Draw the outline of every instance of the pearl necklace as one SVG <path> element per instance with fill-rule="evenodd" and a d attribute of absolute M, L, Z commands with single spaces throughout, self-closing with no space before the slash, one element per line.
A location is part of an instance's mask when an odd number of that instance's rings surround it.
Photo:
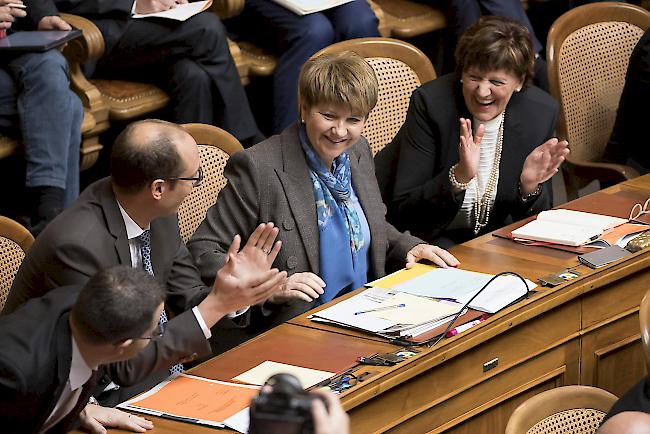
<path fill-rule="evenodd" d="M 476 178 L 477 185 L 476 190 L 475 202 L 473 207 L 475 220 L 474 233 L 476 235 L 488 224 L 490 215 L 490 200 L 494 191 L 496 190 L 498 181 L 498 173 L 502 151 L 505 116 L 506 114 L 504 109 L 498 131 L 497 142 L 493 166 L 489 176 L 485 191 L 482 197 L 480 195 L 480 186 L 478 176 Z"/>

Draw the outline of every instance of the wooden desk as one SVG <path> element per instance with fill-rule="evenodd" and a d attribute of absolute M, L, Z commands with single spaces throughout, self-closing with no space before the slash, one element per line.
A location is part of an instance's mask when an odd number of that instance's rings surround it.
<path fill-rule="evenodd" d="M 353 433 L 435 433 L 440 432 L 493 434 L 502 432 L 511 413 L 522 401 L 546 389 L 569 384 L 595 385 L 620 395 L 646 372 L 640 342 L 637 306 L 650 286 L 650 251 L 641 251 L 618 263 L 596 270 L 578 266 L 581 278 L 552 289 L 543 289 L 534 296 L 500 312 L 482 324 L 422 352 L 416 357 L 390 368 L 372 368 L 372 376 L 342 395 L 342 401 L 351 416 Z M 303 315 L 199 366 L 194 373 L 212 378 L 228 379 L 267 359 L 332 371 L 344 369 L 359 355 L 389 351 L 395 347 L 368 336 L 311 322 Z M 465 269 L 493 273 L 507 270 L 516 272 L 533 281 L 539 276 L 578 265 L 576 254 L 540 247 L 522 246 L 510 241 L 486 235 L 451 249 Z M 626 217 L 632 204 L 645 201 L 650 194 L 650 175 L 618 185 L 571 203 L 570 207 Z M 189 426 L 156 420 L 155 433 L 181 432 Z M 614 203 L 619 209 L 609 209 Z M 197 427 L 192 431 L 205 432 Z"/>

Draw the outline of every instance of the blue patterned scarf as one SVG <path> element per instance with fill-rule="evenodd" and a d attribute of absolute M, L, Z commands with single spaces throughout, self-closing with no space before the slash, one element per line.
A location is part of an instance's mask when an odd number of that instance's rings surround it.
<path fill-rule="evenodd" d="M 352 252 L 357 252 L 364 244 L 360 221 L 351 199 L 351 176 L 349 156 L 345 151 L 333 161 L 332 173 L 328 170 L 310 145 L 303 125 L 299 131 L 301 145 L 305 154 L 314 186 L 319 228 L 326 227 L 329 223 L 335 209 L 339 208 L 345 215 L 345 224 L 349 233 Z"/>
<path fill-rule="evenodd" d="M 319 249 L 320 257 L 320 276 L 326 282 L 325 293 L 319 297 L 317 304 L 330 301 L 342 290 L 350 287 L 355 288 L 366 283 L 367 264 L 364 258 L 357 258 L 359 251 L 366 245 L 360 221 L 352 199 L 350 161 L 347 153 L 342 154 L 334 160 L 331 173 L 324 165 L 309 143 L 304 127 L 302 125 L 299 130 L 300 141 L 310 172 L 316 205 L 320 237 Z"/>

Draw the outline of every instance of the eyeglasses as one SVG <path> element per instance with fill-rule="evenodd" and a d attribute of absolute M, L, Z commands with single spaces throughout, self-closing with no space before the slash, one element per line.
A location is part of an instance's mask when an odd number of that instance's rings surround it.
<path fill-rule="evenodd" d="M 640 203 L 636 203 L 632 208 L 630 212 L 630 215 L 629 220 L 635 220 L 642 216 L 642 215 L 650 213 L 650 198 L 648 198 L 643 205 L 643 207 Z"/>
<path fill-rule="evenodd" d="M 166 329 L 166 322 L 162 323 L 163 322 L 159 322 L 156 328 L 152 331 L 151 335 L 143 337 L 139 337 L 135 339 L 152 340 L 157 340 L 163 337 L 164 334 Z"/>
<path fill-rule="evenodd" d="M 203 182 L 204 178 L 204 174 L 201 166 L 199 166 L 196 177 L 175 177 L 165 178 L 168 180 L 182 180 L 193 181 L 193 187 L 198 187 Z"/>

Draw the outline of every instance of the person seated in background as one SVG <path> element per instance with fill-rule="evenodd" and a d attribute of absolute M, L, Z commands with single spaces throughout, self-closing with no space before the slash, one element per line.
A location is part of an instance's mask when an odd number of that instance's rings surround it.
<path fill-rule="evenodd" d="M 256 125 L 235 65 L 230 53 L 225 29 L 218 17 L 212 11 L 204 11 L 182 22 L 171 19 L 149 18 L 132 18 L 132 14 L 145 14 L 163 11 L 188 2 L 187 0 L 125 0 L 117 1 L 95 0 L 25 0 L 33 25 L 40 30 L 63 30 L 71 27 L 59 17 L 59 11 L 80 15 L 90 19 L 101 31 L 104 41 L 104 54 L 99 61 L 94 76 L 155 83 L 170 95 L 169 120 L 179 123 L 190 123 L 195 122 L 216 125 L 228 131 L 244 144 L 253 144 L 263 138 Z"/>
<path fill-rule="evenodd" d="M 267 0 L 246 0 L 241 19 L 244 31 L 255 29 L 253 37 L 258 38 L 267 46 L 271 43 L 271 48 L 279 55 L 273 75 L 273 118 L 272 125 L 274 134 L 278 134 L 295 121 L 298 115 L 298 107 L 296 89 L 301 66 L 316 52 L 334 43 L 350 39 L 366 37 L 378 37 L 378 20 L 370 6 L 366 0 L 354 0 L 339 6 L 322 11 L 301 16 L 275 2 Z"/>
<path fill-rule="evenodd" d="M 463 35 L 456 49 L 457 73 L 443 76 L 423 85 L 413 92 L 405 122 L 391 143 L 375 157 L 377 175 L 384 200 L 388 208 L 388 220 L 401 230 L 407 230 L 429 242 L 447 246 L 462 242 L 507 224 L 511 219 L 518 220 L 551 207 L 552 199 L 551 179 L 569 151 L 567 142 L 552 138 L 559 110 L 558 104 L 550 95 L 528 84 L 533 74 L 534 56 L 528 32 L 525 27 L 507 18 L 490 16 L 482 18 Z"/>
<path fill-rule="evenodd" d="M 87 405 L 98 376 L 98 370 L 102 365 L 119 363 L 137 355 L 154 339 L 158 339 L 165 330 L 159 328 L 158 320 L 165 297 L 163 287 L 145 272 L 127 267 L 114 267 L 96 273 L 82 286 L 64 287 L 53 290 L 43 297 L 31 300 L 18 310 L 10 315 L 0 317 L 0 421 L 4 434 L 49 433 L 66 433 L 79 423 L 92 432 L 103 431 L 96 418 L 108 426 L 142 432 L 154 426 L 143 418 L 128 415 L 118 410 Z M 87 407 L 82 416 L 78 422 L 79 414 Z"/>
<path fill-rule="evenodd" d="M 79 194 L 79 159 L 81 136 L 80 129 L 83 117 L 83 109 L 79 99 L 70 89 L 67 62 L 59 50 L 54 49 L 43 52 L 28 53 L 3 51 L 0 55 L 0 132 L 11 136 L 18 135 L 23 146 L 26 165 L 25 181 L 30 218 L 29 227 L 35 236 L 59 213 L 73 202 Z M 24 27 L 29 28 L 26 22 L 33 13 L 30 9 L 24 10 L 9 4 L 22 4 L 22 0 L 0 0 L 0 29 L 9 29 L 16 20 Z M 24 19 L 26 12 L 29 18 Z"/>
<path fill-rule="evenodd" d="M 278 231 L 272 224 L 261 224 L 254 228 L 244 248 L 240 251 L 240 236 L 234 236 L 219 271 L 213 275 L 208 287 L 204 286 L 179 233 L 177 210 L 183 200 L 202 179 L 198 148 L 191 135 L 178 125 L 156 120 L 144 120 L 129 125 L 114 142 L 111 157 L 111 176 L 96 182 L 86 189 L 75 204 L 57 217 L 36 240 L 21 265 L 13 283 L 3 313 L 12 312 L 29 298 L 41 296 L 56 287 L 84 283 L 97 271 L 115 265 L 125 265 L 145 270 L 166 287 L 165 309 L 161 315 L 161 324 L 169 320 L 166 334 L 136 358 L 111 370 L 105 379 L 123 386 L 135 385 L 100 398 L 105 404 L 118 402 L 158 382 L 172 372 L 183 371 L 183 363 L 211 355 L 209 340 L 212 336 L 211 330 L 219 321 L 219 328 L 214 330 L 214 340 L 221 339 L 221 327 L 235 327 L 247 325 L 248 313 L 232 320 L 250 306 L 262 302 L 277 292 L 286 279 L 286 273 L 270 268 L 281 246 L 274 241 Z M 148 372 L 155 372 L 145 379 Z"/>
<path fill-rule="evenodd" d="M 645 105 L 650 97 L 650 28 L 640 39 L 632 52 L 628 66 L 625 83 L 620 99 L 615 123 L 603 157 L 604 162 L 619 164 L 629 164 L 643 174 L 647 173 L 650 169 L 650 152 L 644 146 L 646 139 L 642 133 L 644 129 L 640 127 L 647 120 L 647 112 Z"/>
<path fill-rule="evenodd" d="M 449 8 L 454 19 L 454 31 L 455 33 L 457 42 L 466 31 L 484 15 L 488 15 L 501 16 L 513 19 L 523 25 L 527 28 L 533 45 L 533 50 L 535 54 L 534 74 L 533 78 L 535 85 L 546 91 L 549 91 L 549 86 L 546 63 L 541 56 L 544 48 L 537 37 L 526 12 L 522 4 L 521 0 L 450 0 L 449 4 Z"/>
<path fill-rule="evenodd" d="M 397 230 L 385 221 L 385 210 L 376 181 L 369 144 L 361 135 L 364 124 L 377 99 L 377 79 L 371 66 L 354 52 L 322 55 L 305 62 L 299 79 L 300 119 L 284 131 L 247 150 L 231 155 L 224 172 L 228 182 L 189 242 L 188 247 L 205 282 L 211 281 L 226 261 L 229 239 L 236 234 L 249 235 L 263 221 L 268 219 L 277 223 L 283 248 L 273 264 L 290 275 L 281 291 L 270 297 L 261 309 L 261 328 L 278 324 L 317 305 L 327 302 L 389 272 L 425 259 L 443 267 L 459 265 L 449 252 Z"/>

